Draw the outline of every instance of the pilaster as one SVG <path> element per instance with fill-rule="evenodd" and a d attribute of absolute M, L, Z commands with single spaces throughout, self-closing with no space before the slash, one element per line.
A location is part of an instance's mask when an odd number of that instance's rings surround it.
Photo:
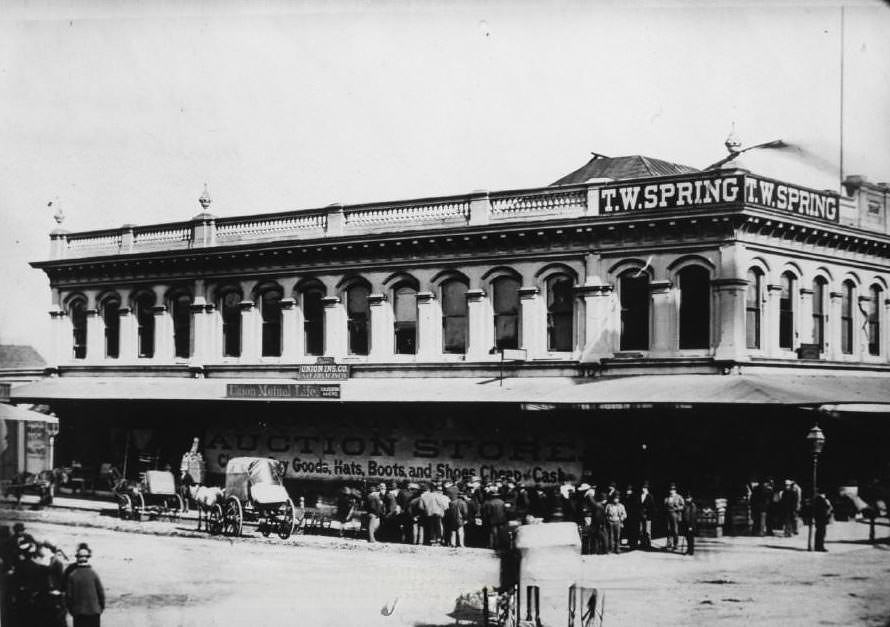
<path fill-rule="evenodd" d="M 839 292 L 829 292 L 829 311 L 825 329 L 826 345 L 826 353 L 830 360 L 839 360 L 848 358 L 842 354 L 841 331 L 841 309 L 843 294 Z"/>
<path fill-rule="evenodd" d="M 659 280 L 649 282 L 649 289 L 652 313 L 652 334 L 650 344 L 650 356 L 659 357 L 668 356 L 677 353 L 678 340 L 677 323 L 678 315 L 676 295 L 676 291 L 671 281 L 667 280 Z"/>
<path fill-rule="evenodd" d="M 392 361 L 394 353 L 394 320 L 392 309 L 388 304 L 387 295 L 380 293 L 368 295 L 368 301 L 370 313 L 370 333 L 369 360 L 377 362 L 387 362 Z"/>
<path fill-rule="evenodd" d="M 301 311 L 296 305 L 294 298 L 286 297 L 280 300 L 282 332 L 282 349 L 281 356 L 282 362 L 290 363 L 299 361 L 304 352 L 304 337 Z"/>
<path fill-rule="evenodd" d="M 813 343 L 814 326 L 813 321 L 813 290 L 808 288 L 800 288 L 799 292 L 800 296 L 797 314 L 797 323 L 796 328 L 798 332 L 796 339 L 796 346 L 800 346 L 801 343 Z"/>
<path fill-rule="evenodd" d="M 254 301 L 245 299 L 240 302 L 239 306 L 241 313 L 241 346 L 240 361 L 246 363 L 254 363 L 260 361 L 260 351 L 261 323 L 259 313 L 255 305 Z"/>
<path fill-rule="evenodd" d="M 717 321 L 718 325 L 718 340 L 714 356 L 716 360 L 737 361 L 747 361 L 745 317 L 745 298 L 747 287 L 747 279 L 734 277 L 712 280 L 712 287 L 716 290 L 718 313 Z"/>
<path fill-rule="evenodd" d="M 468 328 L 469 334 L 467 352 L 467 361 L 483 361 L 491 359 L 489 351 L 494 344 L 492 319 L 489 304 L 484 289 L 471 289 L 466 292 L 468 307 Z"/>
<path fill-rule="evenodd" d="M 324 309 L 324 317 L 325 355 L 337 358 L 342 358 L 346 353 L 346 326 L 345 313 L 343 306 L 339 297 L 331 296 L 322 298 L 322 302 Z"/>
<path fill-rule="evenodd" d="M 418 360 L 430 361 L 434 360 L 442 355 L 442 336 L 441 307 L 433 292 L 417 292 L 418 323 L 417 330 L 417 356 Z"/>
<path fill-rule="evenodd" d="M 527 359 L 539 357 L 545 352 L 546 344 L 546 321 L 540 311 L 541 298 L 540 291 L 537 287 L 520 287 L 519 294 L 521 311 L 520 322 L 520 348 L 526 349 Z"/>
<path fill-rule="evenodd" d="M 619 332 L 615 322 L 617 305 L 615 292 L 612 285 L 604 283 L 582 285 L 577 290 L 584 302 L 584 342 L 580 362 L 597 363 L 602 359 L 613 355 L 618 345 Z"/>
<path fill-rule="evenodd" d="M 764 328 L 765 344 L 762 348 L 764 354 L 773 357 L 779 357 L 783 354 L 779 346 L 779 322 L 780 302 L 782 289 L 781 285 L 775 284 L 768 284 L 766 287 L 766 303 L 764 319 L 761 326 Z"/>

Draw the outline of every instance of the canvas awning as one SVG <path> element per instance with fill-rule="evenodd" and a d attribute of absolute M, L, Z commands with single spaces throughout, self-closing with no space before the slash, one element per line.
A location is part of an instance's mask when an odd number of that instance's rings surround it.
<path fill-rule="evenodd" d="M 618 408 L 622 406 L 719 404 L 813 406 L 847 404 L 890 405 L 890 377 L 847 375 L 834 376 L 775 374 L 681 374 L 586 378 L 552 377 L 498 378 L 359 378 L 328 382 L 303 382 L 284 379 L 200 379 L 115 377 L 72 377 L 50 378 L 17 387 L 11 392 L 12 402 L 45 402 L 57 400 L 137 400 L 151 401 L 182 400 L 210 401 L 247 400 L 270 402 L 318 401 L 322 402 L 463 403 L 514 403 L 518 404 Z M 286 389 L 279 386 L 299 387 L 304 393 L 314 386 L 326 386 L 337 391 L 324 397 L 288 396 Z"/>
<path fill-rule="evenodd" d="M 59 420 L 54 416 L 52 416 L 20 407 L 4 403 L 0 403 L 0 420 L 13 420 L 25 422 L 41 422 L 57 424 Z"/>

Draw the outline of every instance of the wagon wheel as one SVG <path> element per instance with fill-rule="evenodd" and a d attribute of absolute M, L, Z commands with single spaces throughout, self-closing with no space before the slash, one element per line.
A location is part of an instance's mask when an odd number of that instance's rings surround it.
<path fill-rule="evenodd" d="M 243 525 L 243 511 L 240 501 L 234 497 L 230 497 L 226 504 L 225 510 L 223 531 L 226 535 L 241 536 Z"/>
<path fill-rule="evenodd" d="M 208 530 L 211 535 L 218 535 L 223 532 L 224 526 L 224 517 L 222 508 L 219 504 L 215 504 L 207 511 L 207 526 Z"/>
<path fill-rule="evenodd" d="M 132 515 L 132 501 L 128 495 L 124 494 L 120 494 L 118 497 L 119 515 L 120 519 L 125 520 L 130 519 Z"/>
<path fill-rule="evenodd" d="M 269 537 L 273 530 L 274 524 L 271 515 L 261 518 L 258 525 L 258 529 L 264 537 Z"/>
<path fill-rule="evenodd" d="M 285 540 L 291 536 L 294 530 L 296 523 L 295 507 L 291 499 L 289 497 L 287 501 L 282 507 L 283 511 L 278 520 L 278 528 L 277 530 L 279 537 Z"/>
<path fill-rule="evenodd" d="M 144 496 L 141 492 L 137 492 L 134 499 L 132 509 L 133 507 L 133 520 L 141 520 L 146 513 L 146 506 Z"/>

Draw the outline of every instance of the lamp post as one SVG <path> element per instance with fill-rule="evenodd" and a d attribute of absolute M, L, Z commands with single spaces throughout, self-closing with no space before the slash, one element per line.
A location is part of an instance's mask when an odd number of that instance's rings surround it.
<path fill-rule="evenodd" d="M 814 509 L 815 502 L 817 495 L 817 474 L 818 456 L 823 450 L 826 439 L 824 434 L 818 425 L 814 425 L 807 434 L 806 438 L 810 446 L 812 454 L 812 489 L 808 533 L 808 538 L 807 551 L 813 551 Z"/>

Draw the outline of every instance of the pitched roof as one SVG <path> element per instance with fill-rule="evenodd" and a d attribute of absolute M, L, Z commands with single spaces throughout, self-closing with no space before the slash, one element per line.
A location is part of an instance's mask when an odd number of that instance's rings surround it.
<path fill-rule="evenodd" d="M 28 345 L 0 345 L 0 369 L 16 369 L 41 368 L 45 366 L 46 362 L 34 348 Z"/>
<path fill-rule="evenodd" d="M 595 155 L 587 164 L 552 183 L 552 185 L 564 185 L 587 182 L 592 179 L 602 178 L 620 180 L 634 179 L 692 173 L 700 171 L 692 167 L 640 155 L 634 155 L 610 158 Z"/>

